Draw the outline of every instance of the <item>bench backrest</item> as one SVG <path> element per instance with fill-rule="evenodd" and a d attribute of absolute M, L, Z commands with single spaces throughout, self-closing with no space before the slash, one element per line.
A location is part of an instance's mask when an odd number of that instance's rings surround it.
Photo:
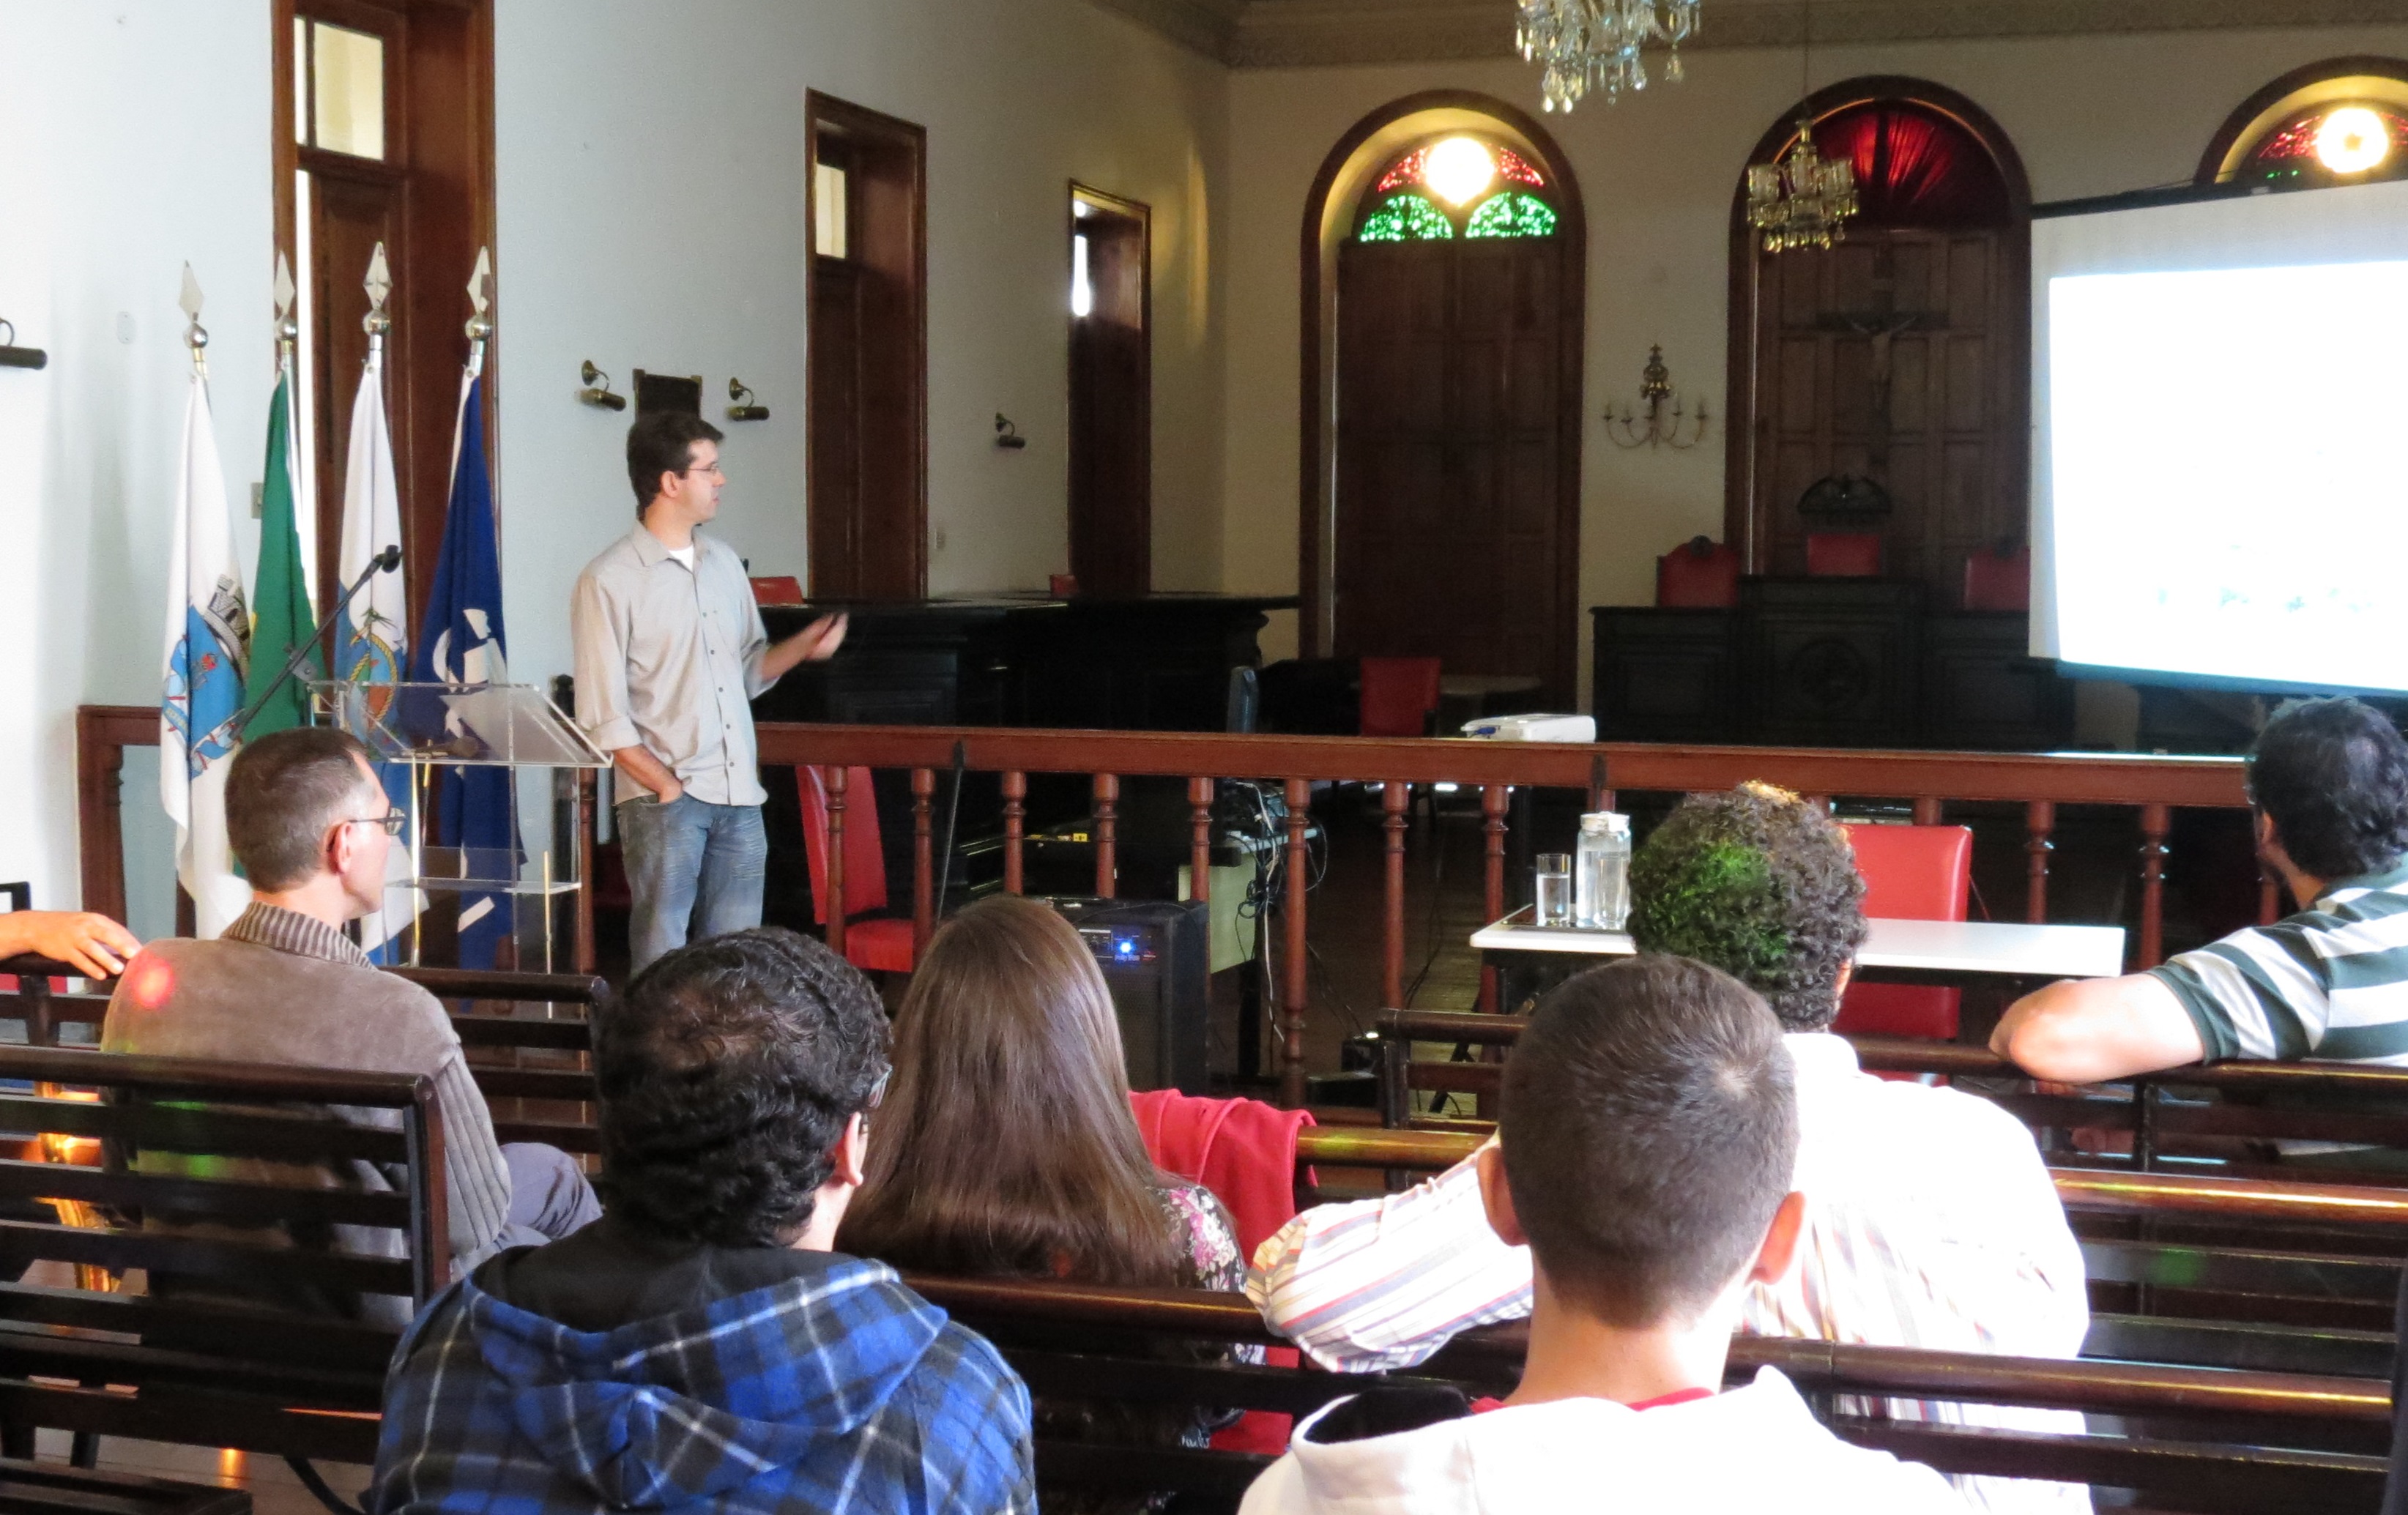
<path fill-rule="evenodd" d="M 432 1080 L 423 1077 L 140 1056 L 72 1049 L 0 1046 L 0 1130 L 13 1134 L 24 1155 L 0 1160 L 0 1251 L 15 1268 L 48 1263 L 33 1281 L 0 1281 L 0 1421 L 291 1455 L 359 1459 L 373 1449 L 374 1425 L 354 1417 L 376 1410 L 395 1328 L 302 1305 L 391 1295 L 401 1314 L 425 1303 L 449 1281 L 442 1128 Z M 299 1187 L 256 1165 L 374 1165 L 392 1187 Z M 391 1112 L 391 1128 L 356 1123 L 334 1108 Z M 141 1292 L 122 1288 L 138 1270 Z"/>
<path fill-rule="evenodd" d="M 1734 1342 L 1727 1381 L 1742 1381 L 1763 1366 L 1777 1367 L 1811 1397 L 1854 1394 L 2042 1406 L 2128 1417 L 2220 1422 L 2232 1428 L 2231 1439 L 2165 1441 L 2106 1435 L 2046 1436 L 1827 1416 L 1840 1436 L 1954 1471 L 2089 1482 L 2162 1496 L 2174 1508 L 2365 1510 L 2378 1508 L 2386 1463 L 2379 1457 L 2315 1450 L 2335 1423 L 2377 1428 L 2388 1423 L 2388 1386 L 2379 1379 L 2020 1359 L 1772 1338 L 1740 1338 Z M 1031 1281 L 912 1277 L 907 1281 L 934 1302 L 992 1338 L 1037 1394 L 1304 1414 L 1365 1386 L 1362 1379 L 1305 1369 L 1203 1363 L 1165 1351 L 1166 1341 L 1270 1342 L 1258 1317 L 1240 1296 Z M 1039 1477 L 1051 1483 L 1120 1492 L 1175 1489 L 1186 1496 L 1180 1508 L 1232 1508 L 1264 1460 L 1237 1453 L 1090 1446 L 1039 1440 Z M 1526 1328 L 1509 1325 L 1468 1333 L 1421 1369 L 1385 1381 L 1452 1384 L 1470 1395 L 1510 1393 L 1526 1350 Z"/>

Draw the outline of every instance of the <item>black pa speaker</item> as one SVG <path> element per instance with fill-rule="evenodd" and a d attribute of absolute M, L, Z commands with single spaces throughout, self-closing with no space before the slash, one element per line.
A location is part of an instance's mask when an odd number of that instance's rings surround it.
<path fill-rule="evenodd" d="M 1116 1009 L 1130 1086 L 1137 1091 L 1172 1088 L 1196 1096 L 1207 1093 L 1208 1008 L 1210 996 L 1209 908 L 1203 901 L 1123 901 L 1054 896 L 1045 901 L 1075 927 L 1100 966 Z"/>

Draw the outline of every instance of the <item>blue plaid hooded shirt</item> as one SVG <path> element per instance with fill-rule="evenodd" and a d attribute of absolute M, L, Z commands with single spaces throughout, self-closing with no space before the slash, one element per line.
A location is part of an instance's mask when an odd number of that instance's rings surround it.
<path fill-rule="evenodd" d="M 600 1332 L 577 1331 L 480 1289 L 485 1269 L 438 1296 L 403 1338 L 389 1374 L 374 1481 L 366 1503 L 370 1515 L 476 1511 L 485 1515 L 548 1515 L 610 1510 L 770 1512 L 1034 1512 L 1028 1394 L 988 1342 L 911 1292 L 883 1265 L 824 1253 L 825 1264 L 786 1280 Z"/>

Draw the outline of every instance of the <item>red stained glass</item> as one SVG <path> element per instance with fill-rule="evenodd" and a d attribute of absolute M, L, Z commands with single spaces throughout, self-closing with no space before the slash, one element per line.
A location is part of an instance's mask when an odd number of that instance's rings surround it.
<path fill-rule="evenodd" d="M 2266 136 L 2251 150 L 2247 162 L 2253 164 L 2274 165 L 2315 157 L 2316 134 L 2333 107 L 2320 107 L 2296 119 Z M 2378 107 L 2371 107 L 2384 122 L 2394 148 L 2408 143 L 2408 119 L 2395 111 Z"/>
<path fill-rule="evenodd" d="M 1410 153 L 1397 162 L 1381 179 L 1375 189 L 1375 193 L 1385 194 L 1398 189 L 1419 186 L 1422 182 L 1429 148 L 1424 147 Z"/>
<path fill-rule="evenodd" d="M 1423 186 L 1429 147 L 1424 146 L 1398 160 L 1380 179 L 1374 190 L 1375 194 L 1383 195 L 1398 190 Z M 1510 149 L 1495 146 L 1492 150 L 1501 179 L 1535 188 L 1545 188 L 1544 177 L 1523 157 Z"/>

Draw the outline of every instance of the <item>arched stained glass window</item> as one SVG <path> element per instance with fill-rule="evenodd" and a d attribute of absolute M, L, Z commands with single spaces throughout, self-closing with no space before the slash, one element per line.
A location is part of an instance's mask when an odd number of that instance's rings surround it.
<path fill-rule="evenodd" d="M 2347 101 L 2298 111 L 2265 134 L 2247 152 L 2235 178 L 2253 182 L 2285 185 L 2344 183 L 2397 177 L 2408 168 L 2408 115 L 2394 106 L 2375 101 Z"/>
<path fill-rule="evenodd" d="M 1429 241 L 1476 238 L 1552 236 L 1559 222 L 1542 173 L 1513 149 L 1469 136 L 1453 135 L 1416 146 L 1389 164 L 1368 198 L 1355 235 L 1362 241 Z"/>

